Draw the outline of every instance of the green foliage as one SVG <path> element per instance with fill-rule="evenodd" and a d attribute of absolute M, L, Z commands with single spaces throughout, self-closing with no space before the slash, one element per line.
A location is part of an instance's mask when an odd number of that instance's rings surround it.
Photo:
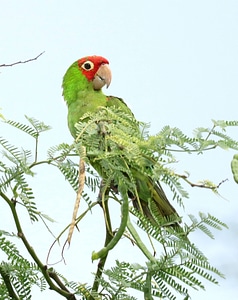
<path fill-rule="evenodd" d="M 20 299 L 31 299 L 31 289 L 33 285 L 37 285 L 41 287 L 42 290 L 46 288 L 46 284 L 45 279 L 42 278 L 38 268 L 37 264 L 31 263 L 26 259 L 22 256 L 14 244 L 8 240 L 7 240 L 6 236 L 11 237 L 15 237 L 6 232 L 0 232 L 0 248 L 2 252 L 4 252 L 7 257 L 7 260 L 0 263 L 0 272 L 1 276 L 5 279 L 5 285 L 1 281 L 0 288 L 0 292 L 1 298 L 4 294 L 4 299 L 10 299 L 11 294 L 6 292 L 10 290 L 10 289 L 14 290 Z"/>
<path fill-rule="evenodd" d="M 45 160 L 38 160 L 39 136 L 50 127 L 35 119 L 26 117 L 28 125 L 12 121 L 4 121 L 33 140 L 34 151 L 25 150 L 10 144 L 6 138 L 1 137 L 0 142 L 2 158 L 0 162 L 0 198 L 7 203 L 13 216 L 18 236 L 11 235 L 5 231 L 0 232 L 0 250 L 7 257 L 0 263 L 0 295 L 5 299 L 31 299 L 32 286 L 37 285 L 41 291 L 49 288 L 67 299 L 76 299 L 76 294 L 83 299 L 136 299 L 132 291 L 143 294 L 144 299 L 150 300 L 155 298 L 174 299 L 179 295 L 188 300 L 191 289 L 204 289 L 204 280 L 217 284 L 217 277 L 225 277 L 215 267 L 211 266 L 206 256 L 190 240 L 190 233 L 199 230 L 211 238 L 215 238 L 212 231 L 226 228 L 226 224 L 209 214 L 200 213 L 197 217 L 190 215 L 190 224 L 179 224 L 179 217 L 164 218 L 159 215 L 152 202 L 148 199 L 149 207 L 154 220 L 152 221 L 145 217 L 141 211 L 134 209 L 128 198 L 128 193 L 138 194 L 135 177 L 143 174 L 153 179 L 154 183 L 162 182 L 170 188 L 173 197 L 182 207 L 184 198 L 190 197 L 183 184 L 204 187 L 216 192 L 219 187 L 210 181 L 201 180 L 199 184 L 190 183 L 187 176 L 178 174 L 173 170 L 177 152 L 191 153 L 201 153 L 218 148 L 238 150 L 238 143 L 226 134 L 228 127 L 238 126 L 237 121 L 214 121 L 211 128 L 200 127 L 194 131 L 194 137 L 189 137 L 177 128 L 166 126 L 156 135 L 149 136 L 147 124 L 137 122 L 133 117 L 118 109 L 112 108 L 103 108 L 96 114 L 87 113 L 76 126 L 78 136 L 72 145 L 64 143 L 49 148 Z M 82 195 L 89 207 L 77 217 L 77 224 L 91 211 L 94 219 L 94 207 L 100 205 L 104 211 L 106 235 L 104 247 L 92 255 L 92 259 L 101 259 L 92 285 L 70 281 L 52 269 L 47 269 L 29 243 L 27 237 L 27 232 L 23 232 L 21 226 L 21 215 L 16 209 L 20 204 L 25 208 L 31 221 L 40 221 L 45 217 L 38 211 L 32 188 L 29 184 L 29 178 L 37 178 L 36 171 L 39 165 L 45 165 L 57 168 L 74 190 L 78 192 L 79 180 L 79 155 L 86 163 L 91 162 L 105 179 L 101 184 L 101 179 L 90 166 L 86 166 L 85 188 Z M 115 266 L 105 267 L 108 253 L 115 247 L 122 237 L 129 239 L 135 247 L 130 251 L 140 251 L 145 257 L 145 265 L 115 260 Z M 122 220 L 116 228 L 112 228 L 108 201 L 115 201 L 121 209 Z M 19 251 L 12 240 L 17 238 L 22 241 L 32 261 L 28 261 Z M 99 193 L 98 200 L 93 202 L 88 192 Z M 236 160 L 231 166 L 236 179 L 237 173 Z M 146 233 L 152 245 L 145 242 L 144 236 L 141 232 Z M 131 218 L 137 218 L 137 227 L 132 226 Z M 56 240 L 58 241 L 66 229 L 63 229 Z M 111 187 L 111 181 L 119 189 Z"/>
<path fill-rule="evenodd" d="M 37 138 L 41 132 L 43 132 L 49 130 L 51 127 L 33 118 L 31 118 L 27 116 L 24 117 L 27 119 L 31 126 L 23 124 L 10 120 L 6 120 L 6 124 L 7 123 L 16 128 L 26 133 L 36 139 L 38 139 Z"/>

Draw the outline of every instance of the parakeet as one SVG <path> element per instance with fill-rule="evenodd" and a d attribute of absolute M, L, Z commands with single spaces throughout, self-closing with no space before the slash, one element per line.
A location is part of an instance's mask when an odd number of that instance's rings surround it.
<path fill-rule="evenodd" d="M 129 108 L 121 98 L 110 96 L 106 96 L 102 91 L 102 87 L 111 85 L 111 73 L 108 60 L 106 58 L 99 56 L 87 56 L 76 61 L 69 67 L 64 76 L 62 85 L 63 91 L 63 95 L 68 107 L 68 127 L 73 137 L 76 138 L 76 130 L 75 125 L 86 112 L 96 113 L 101 107 L 107 107 L 114 106 L 120 108 L 129 114 L 133 115 Z M 135 180 L 140 201 L 130 192 L 128 192 L 128 197 L 130 197 L 135 208 L 142 211 L 142 213 L 151 220 L 152 216 L 148 204 L 148 199 L 151 199 L 159 215 L 164 217 L 175 216 L 179 218 L 177 212 L 168 200 L 159 182 L 154 182 L 150 177 L 138 172 L 137 170 L 132 170 L 133 176 Z M 102 175 L 96 165 L 90 162 L 99 174 Z"/>

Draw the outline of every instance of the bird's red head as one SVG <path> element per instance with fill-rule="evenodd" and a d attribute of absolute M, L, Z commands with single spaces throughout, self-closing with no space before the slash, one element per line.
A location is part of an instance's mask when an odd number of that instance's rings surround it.
<path fill-rule="evenodd" d="M 80 69 L 85 76 L 89 81 L 92 81 L 94 79 L 97 72 L 101 66 L 102 65 L 106 64 L 108 65 L 109 63 L 107 59 L 103 57 L 99 56 L 88 56 L 78 60 L 78 65 Z"/>
<path fill-rule="evenodd" d="M 100 90 L 104 85 L 109 86 L 111 81 L 111 71 L 109 67 L 109 63 L 107 59 L 103 57 L 99 56 L 88 56 L 78 60 L 78 66 L 82 73 L 88 80 L 88 81 L 92 81 L 94 89 L 96 90 Z"/>

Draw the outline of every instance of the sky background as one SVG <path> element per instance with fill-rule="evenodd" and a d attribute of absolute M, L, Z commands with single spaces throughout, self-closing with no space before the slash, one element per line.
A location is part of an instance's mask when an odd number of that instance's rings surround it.
<path fill-rule="evenodd" d="M 39 159 L 45 159 L 47 149 L 62 142 L 71 143 L 72 139 L 67 127 L 67 109 L 62 97 L 61 83 L 63 75 L 70 64 L 79 58 L 88 55 L 101 55 L 109 59 L 113 77 L 111 85 L 105 92 L 123 98 L 139 120 L 151 123 L 150 132 L 154 134 L 167 124 L 178 127 L 190 136 L 196 127 L 212 127 L 211 119 L 220 120 L 238 120 L 237 100 L 238 96 L 238 1 L 202 0 L 135 1 L 131 0 L 111 1 L 107 0 L 93 1 L 21 1 L 1 1 L 0 20 L 0 65 L 33 58 L 43 51 L 46 52 L 36 61 L 7 68 L 0 68 L 0 106 L 5 118 L 26 123 L 24 115 L 36 118 L 51 126 L 52 130 L 42 134 L 40 141 Z M 206 291 L 191 291 L 192 299 L 234 299 L 238 292 L 238 249 L 237 245 L 238 229 L 238 185 L 233 181 L 230 166 L 234 151 L 217 150 L 203 155 L 180 155 L 176 171 L 180 172 L 189 171 L 192 182 L 208 178 L 218 184 L 225 179 L 229 179 L 220 187 L 219 192 L 224 198 L 216 196 L 209 190 L 186 187 L 191 197 L 185 200 L 185 211 L 175 205 L 186 221 L 186 214 L 191 213 L 197 215 L 199 211 L 209 212 L 228 224 L 229 230 L 214 233 L 217 239 L 213 240 L 198 232 L 192 235 L 192 239 L 208 257 L 211 263 L 226 275 L 226 280 L 220 279 L 220 287 L 206 283 Z M 68 279 L 92 284 L 93 277 L 90 273 L 96 270 L 97 262 L 91 263 L 91 251 L 101 249 L 104 236 L 102 212 L 98 209 L 80 224 L 80 232 L 75 232 L 71 246 L 65 253 L 66 265 L 62 262 L 54 266 L 57 271 L 65 275 Z M 44 166 L 36 169 L 37 175 L 29 180 L 35 194 L 38 209 L 58 221 L 50 226 L 56 235 L 70 222 L 75 198 L 75 194 L 59 172 Z M 24 219 L 24 230 L 35 250 L 40 253 L 40 257 L 44 262 L 53 239 L 42 224 L 30 224 L 22 208 L 21 215 Z M 34 141 L 9 126 L 0 123 L 0 134 L 16 145 L 33 149 Z M 128 241 L 124 239 L 110 255 L 108 268 L 115 258 L 133 262 L 142 259 L 137 252 L 133 252 Z M 0 201 L 0 229 L 16 232 L 12 217 L 5 203 Z M 63 299 L 58 295 L 46 290 L 42 296 L 36 288 L 33 299 Z M 59 261 L 61 246 L 56 246 L 51 256 L 51 263 Z M 238 140 L 238 130 L 234 128 L 226 132 Z M 120 213 L 116 210 L 115 221 Z"/>

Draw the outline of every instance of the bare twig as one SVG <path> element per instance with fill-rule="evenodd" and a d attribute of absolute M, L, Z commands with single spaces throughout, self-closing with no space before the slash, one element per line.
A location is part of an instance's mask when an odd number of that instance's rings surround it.
<path fill-rule="evenodd" d="M 177 175 L 184 180 L 192 187 L 204 188 L 206 189 L 217 190 L 221 185 L 227 181 L 229 180 L 227 179 L 225 179 L 221 181 L 221 182 L 216 185 L 213 183 L 209 181 L 203 181 L 198 183 L 194 183 L 189 180 L 188 181 L 188 176 L 186 175 Z"/>
<path fill-rule="evenodd" d="M 23 61 L 19 61 L 9 64 L 1 64 L 0 67 L 11 67 L 18 64 L 23 64 L 36 60 L 42 55 L 46 52 L 44 51 L 40 53 L 40 54 L 33 58 Z"/>

